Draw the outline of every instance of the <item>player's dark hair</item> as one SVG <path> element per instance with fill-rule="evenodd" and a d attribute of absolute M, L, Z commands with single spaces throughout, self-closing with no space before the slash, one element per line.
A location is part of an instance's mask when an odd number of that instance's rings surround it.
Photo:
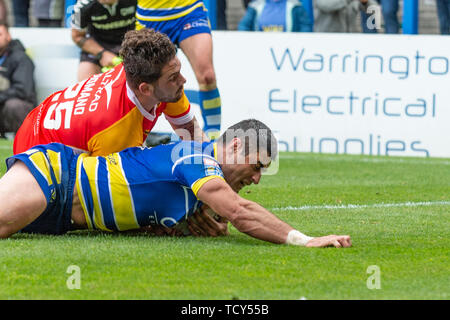
<path fill-rule="evenodd" d="M 149 83 L 153 83 L 161 77 L 163 67 L 176 56 L 176 47 L 166 35 L 151 29 L 142 29 L 140 30 L 132 30 L 127 32 L 124 37 L 119 54 L 122 58 L 128 84 L 136 90 L 142 82 Z"/>
<path fill-rule="evenodd" d="M 222 143 L 224 146 L 233 140 L 233 138 L 239 138 L 244 145 L 244 156 L 256 153 L 263 154 L 275 161 L 275 159 L 278 153 L 278 148 L 277 141 L 270 128 L 261 121 L 254 119 L 248 119 L 239 122 L 228 128 L 217 140 L 218 143 Z"/>
<path fill-rule="evenodd" d="M 4 26 L 8 31 L 9 29 L 9 25 L 6 20 L 0 19 L 0 26 Z"/>

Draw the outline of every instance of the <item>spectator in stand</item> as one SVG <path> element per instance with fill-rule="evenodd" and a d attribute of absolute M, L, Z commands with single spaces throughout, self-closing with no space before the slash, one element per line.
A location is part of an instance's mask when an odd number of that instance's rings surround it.
<path fill-rule="evenodd" d="M 0 0 L 0 21 L 7 21 L 7 13 L 8 13 L 4 0 Z"/>
<path fill-rule="evenodd" d="M 313 27 L 308 15 L 301 2 L 297 0 L 254 0 L 249 3 L 246 13 L 238 25 L 238 30 L 243 31 L 268 31 L 291 32 L 312 32 Z"/>
<path fill-rule="evenodd" d="M 74 8 L 72 19 L 72 40 L 82 49 L 78 73 L 78 80 L 81 81 L 101 72 L 102 67 L 114 67 L 120 60 L 117 59 L 122 41 L 126 32 L 135 28 L 135 16 L 137 0 L 78 0 Z"/>
<path fill-rule="evenodd" d="M 37 19 L 39 27 L 61 27 L 64 15 L 64 0 L 35 0 L 33 3 L 33 16 Z"/>
<path fill-rule="evenodd" d="M 36 103 L 35 83 L 33 79 L 34 65 L 31 59 L 26 55 L 25 50 L 22 44 L 19 40 L 12 40 L 9 32 L 7 23 L 4 21 L 0 21 L 0 133 L 2 137 L 12 138 L 15 133 L 19 128 L 29 111 L 31 111 Z"/>
<path fill-rule="evenodd" d="M 29 25 L 29 16 L 30 0 L 14 0 L 12 1 L 14 20 L 14 26 L 17 27 L 28 27 Z"/>
<path fill-rule="evenodd" d="M 450 33 L 450 0 L 436 0 L 438 19 L 439 17 L 440 30 L 441 34 L 445 35 L 449 35 Z"/>
<path fill-rule="evenodd" d="M 314 31 L 317 32 L 358 32 L 357 21 L 357 15 L 361 12 L 367 12 L 367 7 L 378 4 L 375 0 L 315 0 L 314 5 L 315 14 Z"/>

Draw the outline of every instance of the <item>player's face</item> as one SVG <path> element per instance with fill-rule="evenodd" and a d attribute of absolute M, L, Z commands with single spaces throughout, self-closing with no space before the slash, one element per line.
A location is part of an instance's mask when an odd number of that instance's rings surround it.
<path fill-rule="evenodd" d="M 268 167 L 271 164 L 269 163 L 265 165 L 260 161 L 259 156 L 253 157 L 247 156 L 244 164 L 233 164 L 222 167 L 225 179 L 227 182 L 235 192 L 239 192 L 242 188 L 248 185 L 254 184 L 258 184 L 261 178 L 262 170 Z"/>
<path fill-rule="evenodd" d="M 181 68 L 181 64 L 178 58 L 174 57 L 170 62 L 163 67 L 162 71 L 162 75 L 154 85 L 154 92 L 155 96 L 159 101 L 164 102 L 176 102 L 182 97 L 183 93 L 183 87 L 186 80 L 180 73 Z"/>

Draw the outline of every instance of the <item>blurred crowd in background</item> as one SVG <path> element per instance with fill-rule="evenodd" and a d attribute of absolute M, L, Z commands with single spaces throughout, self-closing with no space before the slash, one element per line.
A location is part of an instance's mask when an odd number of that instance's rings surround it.
<path fill-rule="evenodd" d="M 217 20 L 217 30 L 289 31 L 307 32 L 311 31 L 322 32 L 362 32 L 373 33 L 377 32 L 402 33 L 402 0 L 313 0 L 314 17 L 309 17 L 301 0 L 216 0 Z M 70 23 L 65 23 L 64 19 L 67 19 L 65 0 L 0 0 L 0 19 L 6 19 L 10 26 L 21 27 L 49 27 L 70 26 Z M 426 34 L 438 33 L 445 34 L 450 34 L 450 0 L 419 0 L 419 33 Z M 376 19 L 380 19 L 376 28 L 371 27 Z M 378 12 L 374 7 L 380 7 L 380 15 L 376 16 Z M 279 30 L 281 25 L 285 30 Z"/>

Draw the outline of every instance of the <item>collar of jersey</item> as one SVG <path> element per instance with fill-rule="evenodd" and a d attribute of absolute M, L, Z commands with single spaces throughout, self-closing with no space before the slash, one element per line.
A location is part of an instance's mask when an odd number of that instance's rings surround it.
<path fill-rule="evenodd" d="M 135 94 L 131 89 L 128 84 L 129 83 L 126 83 L 127 95 L 130 100 L 134 103 L 143 116 L 147 119 L 151 121 L 154 121 L 156 117 L 156 110 L 158 105 L 155 105 L 152 109 L 152 113 L 150 113 L 147 111 L 145 109 L 141 104 L 137 98 Z"/>

